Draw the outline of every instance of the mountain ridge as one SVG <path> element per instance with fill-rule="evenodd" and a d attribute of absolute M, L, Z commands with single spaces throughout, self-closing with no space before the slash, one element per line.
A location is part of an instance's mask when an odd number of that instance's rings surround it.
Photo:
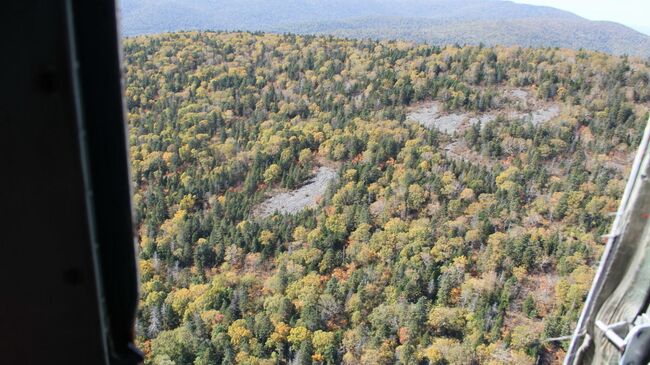
<path fill-rule="evenodd" d="M 296 0 L 281 1 L 243 0 L 235 3 L 223 0 L 189 0 L 181 2 L 174 0 L 125 0 L 120 3 L 123 35 L 129 36 L 185 30 L 235 30 L 262 31 L 279 33 L 288 32 L 302 34 L 330 34 L 353 38 L 397 39 L 438 44 L 460 44 L 513 45 L 537 47 L 558 47 L 601 51 L 618 55 L 625 54 L 650 57 L 650 37 L 618 23 L 605 21 L 591 21 L 569 12 L 550 7 L 521 4 L 499 0 L 473 0 L 460 2 L 453 0 L 400 0 L 396 1 L 364 0 L 352 3 L 341 0 L 326 0 L 322 1 Z"/>

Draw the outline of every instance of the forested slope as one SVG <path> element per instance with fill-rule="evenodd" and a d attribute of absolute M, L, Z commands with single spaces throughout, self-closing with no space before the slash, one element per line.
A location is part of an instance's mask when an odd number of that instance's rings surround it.
<path fill-rule="evenodd" d="M 628 165 L 648 116 L 650 95 L 647 63 L 593 52 L 499 47 L 437 47 L 399 42 L 375 42 L 307 36 L 192 32 L 130 38 L 125 43 L 129 123 L 135 210 L 138 221 L 141 297 L 137 339 L 147 355 L 146 364 L 449 364 L 550 363 L 562 357 L 562 344 L 543 342 L 546 338 L 571 334 L 604 245 L 600 237 L 607 232 L 624 186 Z M 487 113 L 513 107 L 503 91 L 527 92 L 538 102 L 562 106 L 560 115 L 539 125 L 505 115 L 446 134 L 405 119 L 410 110 L 435 100 L 450 112 Z M 269 195 L 301 187 L 323 165 L 338 172 L 317 204 L 296 214 L 255 215 L 255 210 Z M 467 146 L 458 156 L 445 148 L 451 144 Z"/>
<path fill-rule="evenodd" d="M 509 19 L 497 19 L 488 17 L 477 19 L 431 19 L 419 17 L 368 17 L 347 19 L 338 21 L 322 21 L 285 25 L 278 27 L 276 31 L 331 35 L 339 37 L 382 39 L 402 39 L 439 45 L 453 44 L 466 45 L 494 45 L 533 47 L 560 47 L 564 48 L 597 50 L 619 55 L 626 54 L 650 57 L 650 37 L 617 23 L 601 21 L 591 21 L 576 17 L 559 18 L 553 15 L 516 17 Z"/>

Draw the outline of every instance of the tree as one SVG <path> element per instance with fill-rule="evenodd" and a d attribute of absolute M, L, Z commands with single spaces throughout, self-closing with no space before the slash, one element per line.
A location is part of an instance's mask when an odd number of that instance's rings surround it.
<path fill-rule="evenodd" d="M 415 210 L 420 209 L 425 202 L 427 198 L 425 190 L 421 186 L 417 184 L 411 184 L 408 189 L 408 202 L 410 209 Z"/>
<path fill-rule="evenodd" d="M 302 326 L 298 326 L 300 327 L 295 327 L 290 329 L 287 339 L 289 343 L 291 343 L 293 350 L 297 350 L 301 348 L 302 343 L 310 339 L 311 334 L 307 328 Z"/>
<path fill-rule="evenodd" d="M 271 164 L 264 172 L 263 177 L 264 175 L 264 181 L 268 184 L 270 184 L 278 180 L 281 174 L 281 167 L 276 164 Z"/>
<path fill-rule="evenodd" d="M 312 340 L 314 350 L 317 355 L 321 355 L 324 361 L 329 364 L 336 364 L 337 346 L 336 336 L 334 332 L 327 332 L 318 330 L 313 333 Z"/>
<path fill-rule="evenodd" d="M 228 328 L 228 335 L 230 338 L 232 344 L 236 349 L 246 344 L 248 340 L 252 337 L 252 333 L 246 326 L 246 321 L 243 319 L 238 319 L 231 324 Z"/>
<path fill-rule="evenodd" d="M 192 339 L 192 335 L 186 327 L 180 327 L 170 331 L 161 331 L 158 335 L 152 342 L 152 356 L 162 362 L 166 361 L 168 359 L 177 364 L 189 364 L 193 362 L 195 354 Z"/>
<path fill-rule="evenodd" d="M 466 325 L 466 314 L 463 309 L 438 306 L 430 310 L 428 317 L 428 323 L 438 335 L 446 336 L 461 337 Z"/>

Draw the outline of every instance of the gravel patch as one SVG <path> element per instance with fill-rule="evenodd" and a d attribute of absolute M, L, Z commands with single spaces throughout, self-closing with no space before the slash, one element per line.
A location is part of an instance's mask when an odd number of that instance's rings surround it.
<path fill-rule="evenodd" d="M 497 115 L 493 113 L 487 113 L 477 117 L 473 117 L 469 119 L 469 123 L 472 125 L 477 124 L 475 123 L 481 122 L 482 127 L 483 126 L 487 123 L 492 121 L 496 119 Z"/>
<path fill-rule="evenodd" d="M 425 127 L 430 129 L 435 128 L 447 134 L 452 134 L 457 131 L 465 130 L 466 128 L 479 122 L 484 126 L 487 123 L 496 119 L 499 114 L 503 115 L 507 118 L 512 119 L 522 119 L 525 121 L 529 121 L 536 126 L 559 116 L 561 111 L 560 106 L 556 103 L 540 102 L 530 98 L 529 93 L 524 90 L 518 89 L 506 91 L 506 95 L 518 101 L 518 104 L 522 102 L 525 104 L 524 110 L 514 110 L 512 105 L 503 106 L 500 110 L 483 113 L 471 112 L 466 112 L 444 113 L 441 103 L 436 101 L 430 102 L 414 107 L 407 115 L 406 119 L 417 122 Z"/>
<path fill-rule="evenodd" d="M 522 101 L 527 101 L 529 98 L 529 93 L 526 91 L 522 89 L 513 89 L 506 93 L 507 97 L 508 96 L 518 99 Z"/>
<path fill-rule="evenodd" d="M 337 177 L 337 172 L 332 168 L 321 166 L 317 171 L 316 175 L 300 188 L 292 191 L 280 193 L 271 197 L 258 206 L 254 211 L 254 215 L 262 218 L 270 216 L 277 212 L 281 214 L 295 214 L 307 208 L 317 207 L 318 200 L 325 192 L 330 182 Z"/>
<path fill-rule="evenodd" d="M 543 123 L 552 119 L 556 117 L 560 114 L 560 107 L 557 105 L 553 105 L 547 108 L 534 111 L 531 115 L 531 121 L 533 125 L 537 125 Z"/>
<path fill-rule="evenodd" d="M 468 119 L 468 113 L 459 113 L 443 114 L 440 112 L 441 108 L 440 103 L 436 102 L 432 102 L 419 109 L 415 110 L 408 114 L 406 119 L 409 120 L 415 121 L 427 128 L 436 128 L 441 131 L 450 134 L 459 129 Z"/>

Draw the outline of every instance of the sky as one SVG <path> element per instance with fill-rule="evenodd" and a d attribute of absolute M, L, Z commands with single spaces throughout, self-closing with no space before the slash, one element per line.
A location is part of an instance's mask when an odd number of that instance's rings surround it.
<path fill-rule="evenodd" d="M 536 5 L 543 5 L 569 11 L 588 19 L 593 20 L 607 20 L 620 23 L 635 29 L 646 34 L 650 35 L 650 0 L 511 0 L 515 2 Z"/>

